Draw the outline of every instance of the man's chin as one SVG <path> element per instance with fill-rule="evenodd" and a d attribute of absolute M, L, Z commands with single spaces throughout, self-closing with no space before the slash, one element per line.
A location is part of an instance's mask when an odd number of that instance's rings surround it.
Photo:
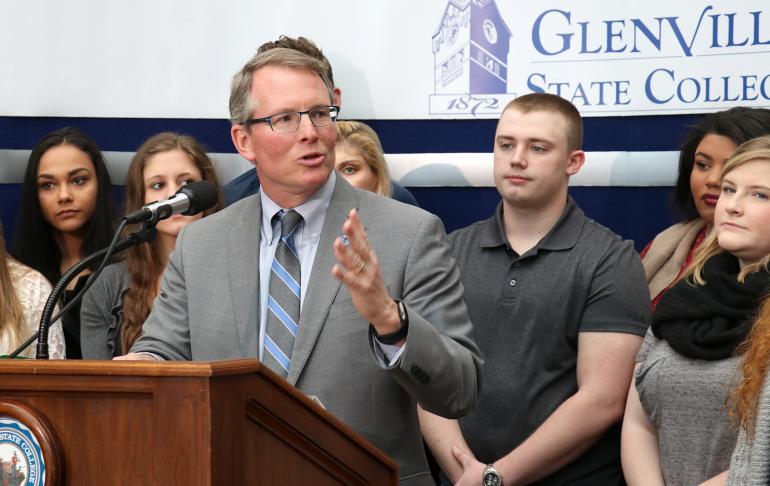
<path fill-rule="evenodd" d="M 324 166 L 309 168 L 304 172 L 303 180 L 308 187 L 319 187 L 324 184 L 327 180 L 331 173 L 330 169 Z"/>

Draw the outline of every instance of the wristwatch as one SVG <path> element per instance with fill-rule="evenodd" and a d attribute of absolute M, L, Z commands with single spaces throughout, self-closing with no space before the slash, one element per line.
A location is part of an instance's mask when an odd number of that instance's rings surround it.
<path fill-rule="evenodd" d="M 482 481 L 483 486 L 502 486 L 504 485 L 502 476 L 496 469 L 492 463 L 486 466 L 483 472 Z"/>
<path fill-rule="evenodd" d="M 406 338 L 408 333 L 409 319 L 403 302 L 399 300 L 394 300 L 397 305 L 398 313 L 401 326 L 400 329 L 392 333 L 382 335 L 378 334 L 374 326 L 370 324 L 370 330 L 379 342 L 383 344 L 392 345 Z"/>

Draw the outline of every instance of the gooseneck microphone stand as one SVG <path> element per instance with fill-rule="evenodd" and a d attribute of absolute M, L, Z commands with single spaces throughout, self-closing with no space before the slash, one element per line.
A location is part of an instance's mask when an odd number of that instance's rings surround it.
<path fill-rule="evenodd" d="M 182 187 L 175 194 L 164 200 L 151 203 L 125 216 L 118 227 L 108 248 L 88 256 L 66 271 L 54 287 L 43 309 L 38 332 L 10 354 L 9 358 L 14 358 L 31 344 L 34 340 L 38 339 L 36 359 L 49 359 L 48 348 L 49 327 L 59 319 L 79 301 L 90 287 L 114 254 L 142 243 L 153 241 L 157 234 L 155 226 L 159 221 L 177 213 L 185 215 L 194 215 L 213 207 L 218 199 L 218 188 L 207 181 L 196 181 Z M 57 301 L 69 282 L 88 266 L 101 259 L 100 265 L 89 277 L 84 286 L 55 317 L 51 318 Z M 126 225 L 144 222 L 142 228 L 119 242 L 118 239 Z"/>
<path fill-rule="evenodd" d="M 49 359 L 48 350 L 48 336 L 50 326 L 59 319 L 80 300 L 98 276 L 114 254 L 143 243 L 153 241 L 157 234 L 154 224 L 147 224 L 137 231 L 128 235 L 124 240 L 116 241 L 126 224 L 125 218 L 117 230 L 109 247 L 89 255 L 68 269 L 56 284 L 47 300 L 42 313 L 38 332 L 34 334 L 7 357 L 13 358 L 25 350 L 36 339 L 38 340 L 36 354 L 36 359 Z M 69 283 L 87 267 L 101 259 L 101 263 L 95 272 L 90 275 L 86 284 L 55 317 L 51 318 L 59 297 Z"/>

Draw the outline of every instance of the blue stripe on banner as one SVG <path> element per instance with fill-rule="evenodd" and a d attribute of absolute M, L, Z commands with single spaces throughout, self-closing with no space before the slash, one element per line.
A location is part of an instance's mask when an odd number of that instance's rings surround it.
<path fill-rule="evenodd" d="M 191 135 L 204 144 L 208 152 L 235 152 L 230 135 L 230 124 L 228 120 L 183 119 L 127 118 L 81 118 L 59 117 L 0 117 L 0 148 L 13 149 L 31 149 L 46 134 L 61 127 L 72 126 L 83 130 L 96 140 L 102 150 L 135 151 L 148 137 L 163 131 L 174 131 Z"/>
<path fill-rule="evenodd" d="M 290 364 L 290 360 L 288 358 L 270 337 L 269 335 L 265 335 L 265 348 L 276 360 L 284 369 L 288 372 Z"/>
<path fill-rule="evenodd" d="M 280 320 L 293 336 L 297 336 L 296 335 L 298 328 L 297 324 L 293 320 L 278 303 L 274 300 L 272 296 L 268 296 L 268 307 L 271 312 Z"/>
<path fill-rule="evenodd" d="M 96 140 L 103 150 L 122 151 L 134 151 L 145 140 L 156 133 L 167 130 L 189 134 L 199 140 L 210 152 L 235 153 L 230 136 L 229 120 L 220 119 L 88 118 L 46 117 L 0 117 L 0 149 L 31 149 L 42 136 L 55 129 L 65 126 L 75 126 L 84 130 Z M 438 153 L 491 152 L 496 123 L 494 119 L 475 120 L 364 120 L 379 134 L 385 153 Z M 635 151 L 676 150 L 688 128 L 699 120 L 701 115 L 655 115 L 620 117 L 590 117 L 584 119 L 584 149 L 592 151 Z"/>
<path fill-rule="evenodd" d="M 386 153 L 423 153 L 492 152 L 497 120 L 485 119 L 483 120 L 363 120 L 377 132 Z M 665 116 L 599 117 L 584 118 L 584 149 L 591 151 L 632 151 L 677 150 L 689 127 L 700 119 L 700 115 L 671 115 Z"/>
<path fill-rule="evenodd" d="M 300 298 L 300 293 L 301 289 L 299 284 L 285 269 L 277 260 L 273 260 L 272 265 L 272 270 L 287 286 L 298 299 Z"/>

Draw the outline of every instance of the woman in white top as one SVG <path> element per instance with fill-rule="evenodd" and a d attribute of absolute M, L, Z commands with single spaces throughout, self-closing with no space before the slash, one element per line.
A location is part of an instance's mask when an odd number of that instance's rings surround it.
<path fill-rule="evenodd" d="M 20 263 L 7 255 L 1 225 L 0 228 L 0 355 L 7 355 L 37 331 L 43 308 L 52 289 L 51 285 L 42 274 Z M 65 346 L 60 320 L 50 328 L 48 341 L 50 359 L 65 359 Z M 35 344 L 28 346 L 21 356 L 35 357 Z"/>

